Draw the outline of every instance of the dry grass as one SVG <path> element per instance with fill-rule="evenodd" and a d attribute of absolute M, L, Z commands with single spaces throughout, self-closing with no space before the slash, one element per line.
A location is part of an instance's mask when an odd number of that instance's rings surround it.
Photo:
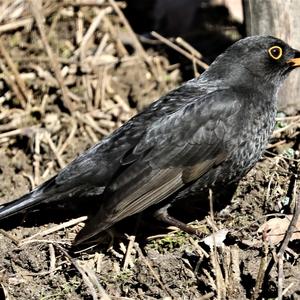
<path fill-rule="evenodd" d="M 131 108 L 127 97 L 131 97 L 136 106 L 141 107 L 151 101 L 149 95 L 159 94 L 173 87 L 179 78 L 178 70 L 169 65 L 165 58 L 155 54 L 149 55 L 136 38 L 119 8 L 125 3 L 98 1 L 77 1 L 73 4 L 69 1 L 56 1 L 41 3 L 37 1 L 7 1 L 2 4 L 0 19 L 2 25 L 0 42 L 1 64 L 1 80 L 2 90 L 0 114 L 0 145 L 5 148 L 14 143 L 21 136 L 28 136 L 34 150 L 33 156 L 34 174 L 30 184 L 36 185 L 53 173 L 58 165 L 61 169 L 70 159 L 66 154 L 80 135 L 88 136 L 90 145 L 98 141 L 136 113 L 136 109 Z M 135 78 L 141 78 L 144 90 L 136 91 L 133 83 Z M 131 70 L 132 82 L 128 84 L 122 77 Z M 43 150 L 53 157 L 42 157 Z M 132 55 L 128 53 L 127 47 L 133 47 Z M 119 72 L 113 72 L 117 66 Z M 23 24 L 20 20 L 28 20 Z"/>

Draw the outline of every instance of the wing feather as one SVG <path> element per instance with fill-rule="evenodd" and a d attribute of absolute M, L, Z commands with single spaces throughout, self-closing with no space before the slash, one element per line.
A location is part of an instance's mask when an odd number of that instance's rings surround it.
<path fill-rule="evenodd" d="M 132 151 L 132 155 L 127 155 L 136 159 L 128 167 L 107 186 L 104 195 L 105 200 L 100 210 L 89 221 L 76 239 L 76 243 L 81 243 L 109 227 L 120 220 L 143 210 L 152 205 L 159 203 L 186 185 L 198 179 L 215 166 L 222 163 L 227 158 L 226 143 L 230 134 L 225 130 L 228 120 L 239 111 L 240 103 L 234 99 L 228 97 L 228 91 L 221 90 L 207 95 L 205 101 L 193 101 L 174 113 L 168 115 L 151 124 Z"/>

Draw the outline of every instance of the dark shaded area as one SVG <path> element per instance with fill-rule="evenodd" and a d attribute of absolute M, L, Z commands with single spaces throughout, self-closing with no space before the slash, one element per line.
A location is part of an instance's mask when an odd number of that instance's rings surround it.
<path fill-rule="evenodd" d="M 203 61 L 209 64 L 221 53 L 235 41 L 246 35 L 244 25 L 234 20 L 230 15 L 228 8 L 222 5 L 213 5 L 210 0 L 203 0 L 199 1 L 191 0 L 148 0 L 144 1 L 134 0 L 128 0 L 125 13 L 135 32 L 141 35 L 141 40 L 146 47 L 153 47 L 157 50 L 167 54 L 169 59 L 172 63 L 176 63 L 180 62 L 184 80 L 190 79 L 194 76 L 193 69 L 190 61 L 177 52 L 164 45 L 153 43 L 153 39 L 150 32 L 154 30 L 166 37 L 181 37 L 200 52 L 203 56 Z"/>
<path fill-rule="evenodd" d="M 241 276 L 241 283 L 245 288 L 247 298 L 251 299 L 252 292 L 255 286 L 256 281 L 255 280 L 249 273 L 247 274 L 243 273 L 245 272 L 245 265 L 242 261 L 241 266 L 241 271 L 242 269 Z"/>

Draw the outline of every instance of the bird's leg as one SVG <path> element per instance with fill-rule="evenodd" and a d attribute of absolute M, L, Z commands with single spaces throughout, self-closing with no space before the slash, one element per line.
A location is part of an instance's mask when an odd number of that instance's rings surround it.
<path fill-rule="evenodd" d="M 157 219 L 164 222 L 177 227 L 183 231 L 190 234 L 193 234 L 199 237 L 202 237 L 201 233 L 196 229 L 184 223 L 169 215 L 168 210 L 171 205 L 172 204 L 168 204 L 166 205 L 155 212 L 154 215 Z"/>

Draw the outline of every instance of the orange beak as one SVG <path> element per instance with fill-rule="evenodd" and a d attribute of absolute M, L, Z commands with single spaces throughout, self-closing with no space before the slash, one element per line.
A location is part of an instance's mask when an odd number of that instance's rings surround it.
<path fill-rule="evenodd" d="M 293 67 L 300 67 L 300 58 L 298 57 L 296 58 L 294 58 L 287 61 L 287 63 Z"/>

